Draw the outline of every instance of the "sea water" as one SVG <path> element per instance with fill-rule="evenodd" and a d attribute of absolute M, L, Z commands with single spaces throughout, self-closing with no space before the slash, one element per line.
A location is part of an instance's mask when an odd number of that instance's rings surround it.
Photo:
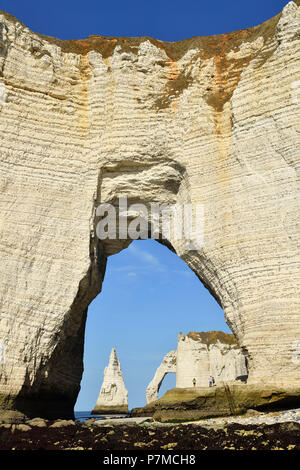
<path fill-rule="evenodd" d="M 110 419 L 120 418 L 124 418 L 129 417 L 129 414 L 117 414 L 103 415 L 93 414 L 92 415 L 90 411 L 74 411 L 76 421 L 81 421 L 83 422 L 89 419 L 93 418 L 97 420 Z"/>

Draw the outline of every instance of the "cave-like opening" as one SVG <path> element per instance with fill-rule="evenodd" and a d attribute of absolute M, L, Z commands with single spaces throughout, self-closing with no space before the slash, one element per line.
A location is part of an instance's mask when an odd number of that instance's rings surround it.
<path fill-rule="evenodd" d="M 102 291 L 89 306 L 85 336 L 84 361 L 84 372 L 81 384 L 81 388 L 74 411 L 91 410 L 95 404 L 103 378 L 103 371 L 107 364 L 111 348 L 115 346 L 121 364 L 125 385 L 128 390 L 128 401 L 129 409 L 145 405 L 145 391 L 157 368 L 168 351 L 176 349 L 178 332 L 220 330 L 231 333 L 224 319 L 224 312 L 217 302 L 184 261 L 166 247 L 152 240 L 133 241 L 130 246 L 118 254 L 109 257 Z M 175 374 L 167 374 L 163 381 L 159 393 L 159 397 L 168 389 L 175 386 Z"/>

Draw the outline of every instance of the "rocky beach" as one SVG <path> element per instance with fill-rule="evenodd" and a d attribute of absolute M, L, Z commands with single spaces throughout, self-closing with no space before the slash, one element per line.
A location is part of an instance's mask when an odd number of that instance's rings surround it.
<path fill-rule="evenodd" d="M 300 43 L 300 0 L 289 1 L 276 16 L 258 25 L 226 33 L 191 37 L 183 40 L 165 41 L 144 36 L 123 37 L 90 35 L 83 39 L 62 39 L 37 33 L 9 13 L 0 10 L 0 404 L 0 451 L 50 450 L 180 452 L 210 450 L 300 450 L 300 259 L 299 255 Z M 166 338 L 176 316 L 181 323 L 190 310 L 200 314 L 192 328 L 208 328 L 209 311 L 198 300 L 176 305 L 172 292 L 171 303 L 152 292 L 152 285 L 164 293 L 166 284 L 147 278 L 148 291 L 134 304 L 140 289 L 136 283 L 127 300 L 114 281 L 108 298 L 118 300 L 118 307 L 99 309 L 99 329 L 94 328 L 93 346 L 105 344 L 100 332 L 113 338 L 131 383 L 127 391 L 115 347 L 112 351 L 93 413 L 128 413 L 128 395 L 146 378 L 148 359 L 161 361 L 146 391 L 146 407 L 132 409 L 129 418 L 74 420 L 74 410 L 83 382 L 88 309 L 101 291 L 106 271 L 115 272 L 107 260 L 145 238 L 153 238 L 181 260 L 222 309 L 230 333 L 197 330 L 179 334 L 176 352 Z M 176 372 L 176 386 L 158 400 L 159 389 L 166 374 Z M 143 272 L 122 262 L 120 277 Z M 148 352 L 136 325 L 152 341 Z M 131 354 L 136 362 L 135 370 L 126 367 Z M 154 263 L 160 273 L 161 259 L 148 255 Z M 180 298 L 189 300 L 193 297 L 184 293 L 180 280 Z M 164 273 L 178 275 L 175 269 L 167 267 Z M 162 343 L 166 349 L 162 356 L 156 348 Z M 157 302 L 147 311 L 150 297 Z M 99 373 L 98 364 L 91 374 Z M 114 309 L 120 317 L 110 315 Z"/>
<path fill-rule="evenodd" d="M 240 416 L 203 420 L 195 422 L 177 423 L 161 423 L 152 421 L 152 418 L 129 418 L 98 420 L 93 419 L 83 422 L 68 420 L 49 421 L 39 418 L 28 420 L 18 424 L 6 423 L 0 424 L 0 450 L 75 450 L 128 451 L 181 451 L 190 450 L 194 451 L 211 450 L 300 450 L 300 408 L 278 412 L 262 413 L 250 409 L 245 415 Z"/>

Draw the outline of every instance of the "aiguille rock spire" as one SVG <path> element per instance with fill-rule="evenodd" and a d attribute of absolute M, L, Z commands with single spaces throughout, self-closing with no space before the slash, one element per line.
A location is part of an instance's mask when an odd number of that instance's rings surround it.
<path fill-rule="evenodd" d="M 108 365 L 104 371 L 104 378 L 96 404 L 91 414 L 103 414 L 124 413 L 128 413 L 128 392 L 125 387 L 120 362 L 116 354 L 116 350 L 112 347 Z"/>

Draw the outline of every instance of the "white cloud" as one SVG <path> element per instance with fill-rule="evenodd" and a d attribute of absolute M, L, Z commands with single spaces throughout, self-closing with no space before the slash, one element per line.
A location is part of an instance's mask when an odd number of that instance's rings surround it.
<path fill-rule="evenodd" d="M 112 267 L 108 268 L 110 271 L 121 275 L 124 280 L 134 280 L 140 275 L 155 273 L 166 273 L 170 270 L 164 265 L 160 263 L 159 258 L 144 250 L 136 246 L 131 244 L 127 249 L 131 254 L 130 264 L 125 264 L 121 266 Z"/>
<path fill-rule="evenodd" d="M 118 273 L 122 275 L 123 279 L 133 280 L 140 275 L 142 275 L 153 272 L 158 273 L 164 273 L 164 278 L 158 278 L 156 282 L 167 282 L 166 274 L 173 275 L 182 276 L 183 278 L 190 279 L 194 277 L 194 273 L 192 271 L 183 269 L 176 269 L 169 267 L 165 265 L 160 262 L 159 258 L 148 252 L 140 248 L 135 244 L 131 244 L 127 249 L 131 254 L 130 264 L 125 264 L 121 266 L 111 267 L 108 269 L 114 273 Z"/>
<path fill-rule="evenodd" d="M 127 274 L 127 277 L 130 278 L 135 278 L 137 276 L 136 272 L 129 271 Z"/>
<path fill-rule="evenodd" d="M 139 248 L 135 245 L 131 244 L 128 249 L 132 254 L 139 258 L 139 260 L 155 266 L 161 266 L 159 259 L 150 253 Z"/>
<path fill-rule="evenodd" d="M 122 273 L 123 272 L 133 271 L 135 272 L 138 267 L 134 265 L 131 264 L 131 265 L 126 264 L 121 266 L 115 267 L 109 267 L 109 271 L 118 272 Z"/>
<path fill-rule="evenodd" d="M 150 270 L 158 272 L 167 272 L 167 267 L 160 262 L 158 257 L 157 257 L 146 251 L 142 249 L 141 249 L 135 245 L 131 244 L 128 249 L 134 256 L 136 258 L 139 260 L 139 263 L 135 268 L 136 271 L 148 271 Z"/>

